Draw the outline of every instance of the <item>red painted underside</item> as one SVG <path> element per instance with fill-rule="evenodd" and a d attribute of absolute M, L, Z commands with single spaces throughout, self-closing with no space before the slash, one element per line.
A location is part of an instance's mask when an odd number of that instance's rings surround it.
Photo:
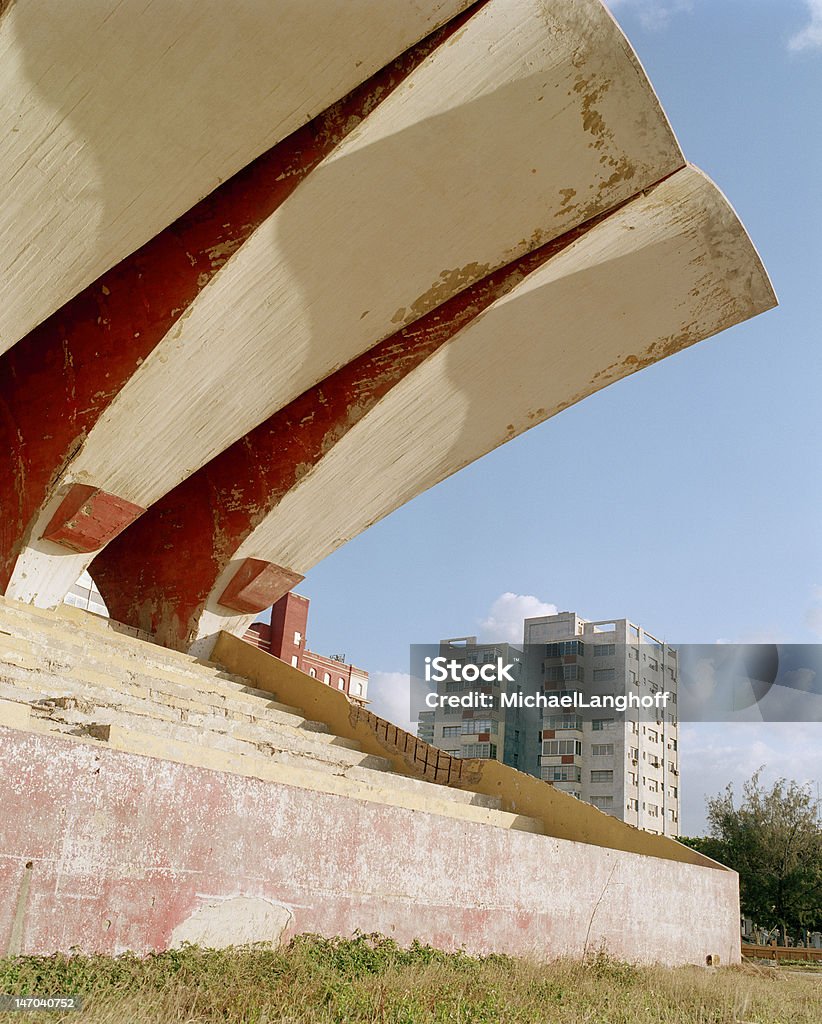
<path fill-rule="evenodd" d="M 0 463 L 0 592 L 5 591 L 21 548 L 28 542 L 34 521 L 102 413 L 229 257 L 339 143 L 437 47 L 470 18 L 482 1 L 411 49 L 302 128 L 266 152 L 136 252 L 96 280 L 0 358 L 0 449 L 7 454 Z"/>
<path fill-rule="evenodd" d="M 610 215 L 604 214 L 499 269 L 371 349 L 283 408 L 169 493 L 95 558 L 90 570 L 114 618 L 154 634 L 166 645 L 183 649 L 190 643 L 199 617 L 216 582 L 243 541 L 310 468 L 382 399 L 400 380 L 525 277 Z"/>

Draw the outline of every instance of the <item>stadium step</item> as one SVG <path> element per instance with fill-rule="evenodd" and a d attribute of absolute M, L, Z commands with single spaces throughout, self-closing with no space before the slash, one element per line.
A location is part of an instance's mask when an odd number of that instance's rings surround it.
<path fill-rule="evenodd" d="M 297 707 L 280 703 L 242 678 L 180 652 L 166 650 L 105 619 L 74 608 L 42 610 L 0 597 L 0 725 L 59 736 L 71 742 L 99 744 L 114 749 L 351 797 L 417 809 L 501 827 L 542 833 L 542 825 L 532 819 L 500 810 L 500 798 L 467 792 L 395 772 L 386 758 L 364 752 L 355 741 L 333 735 L 324 723 L 312 721 Z"/>

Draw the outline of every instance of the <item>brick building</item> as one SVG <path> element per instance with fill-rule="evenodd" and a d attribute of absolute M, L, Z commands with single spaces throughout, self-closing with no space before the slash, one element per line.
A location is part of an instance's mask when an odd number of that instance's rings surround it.
<path fill-rule="evenodd" d="M 306 597 L 290 592 L 282 597 L 271 609 L 269 624 L 255 621 L 244 635 L 244 639 L 314 678 L 345 692 L 350 698 L 362 703 L 367 703 L 368 673 L 362 669 L 347 663 L 341 655 L 322 656 L 307 649 L 306 640 L 309 606 L 310 602 Z"/>

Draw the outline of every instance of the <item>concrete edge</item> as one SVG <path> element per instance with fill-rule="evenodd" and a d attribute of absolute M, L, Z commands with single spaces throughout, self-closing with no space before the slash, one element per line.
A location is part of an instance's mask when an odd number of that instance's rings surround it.
<path fill-rule="evenodd" d="M 345 694 L 329 687 L 237 637 L 224 631 L 220 632 L 211 658 L 229 671 L 251 679 L 257 688 L 272 693 L 285 703 L 298 703 L 311 719 L 325 723 L 335 734 L 358 741 L 363 751 L 387 758 L 396 772 L 501 800 L 501 810 L 538 821 L 547 836 L 725 871 L 731 870 L 670 838 L 644 832 L 566 794 L 546 783 L 497 761 L 454 758 L 348 700 Z"/>

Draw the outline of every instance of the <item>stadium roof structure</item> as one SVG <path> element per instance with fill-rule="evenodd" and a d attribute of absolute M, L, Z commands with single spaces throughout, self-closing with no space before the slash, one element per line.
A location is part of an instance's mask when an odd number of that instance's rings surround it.
<path fill-rule="evenodd" d="M 772 307 L 776 301 L 763 265 L 737 216 L 717 187 L 687 161 L 632 47 L 600 0 L 372 0 L 173 4 L 112 0 L 76 5 L 34 0 L 0 7 L 0 231 L 0 594 L 44 607 L 55 607 L 88 566 L 115 618 L 152 633 L 165 645 L 207 654 L 220 630 L 238 634 L 323 557 L 416 495 L 529 428 L 624 376 Z"/>

